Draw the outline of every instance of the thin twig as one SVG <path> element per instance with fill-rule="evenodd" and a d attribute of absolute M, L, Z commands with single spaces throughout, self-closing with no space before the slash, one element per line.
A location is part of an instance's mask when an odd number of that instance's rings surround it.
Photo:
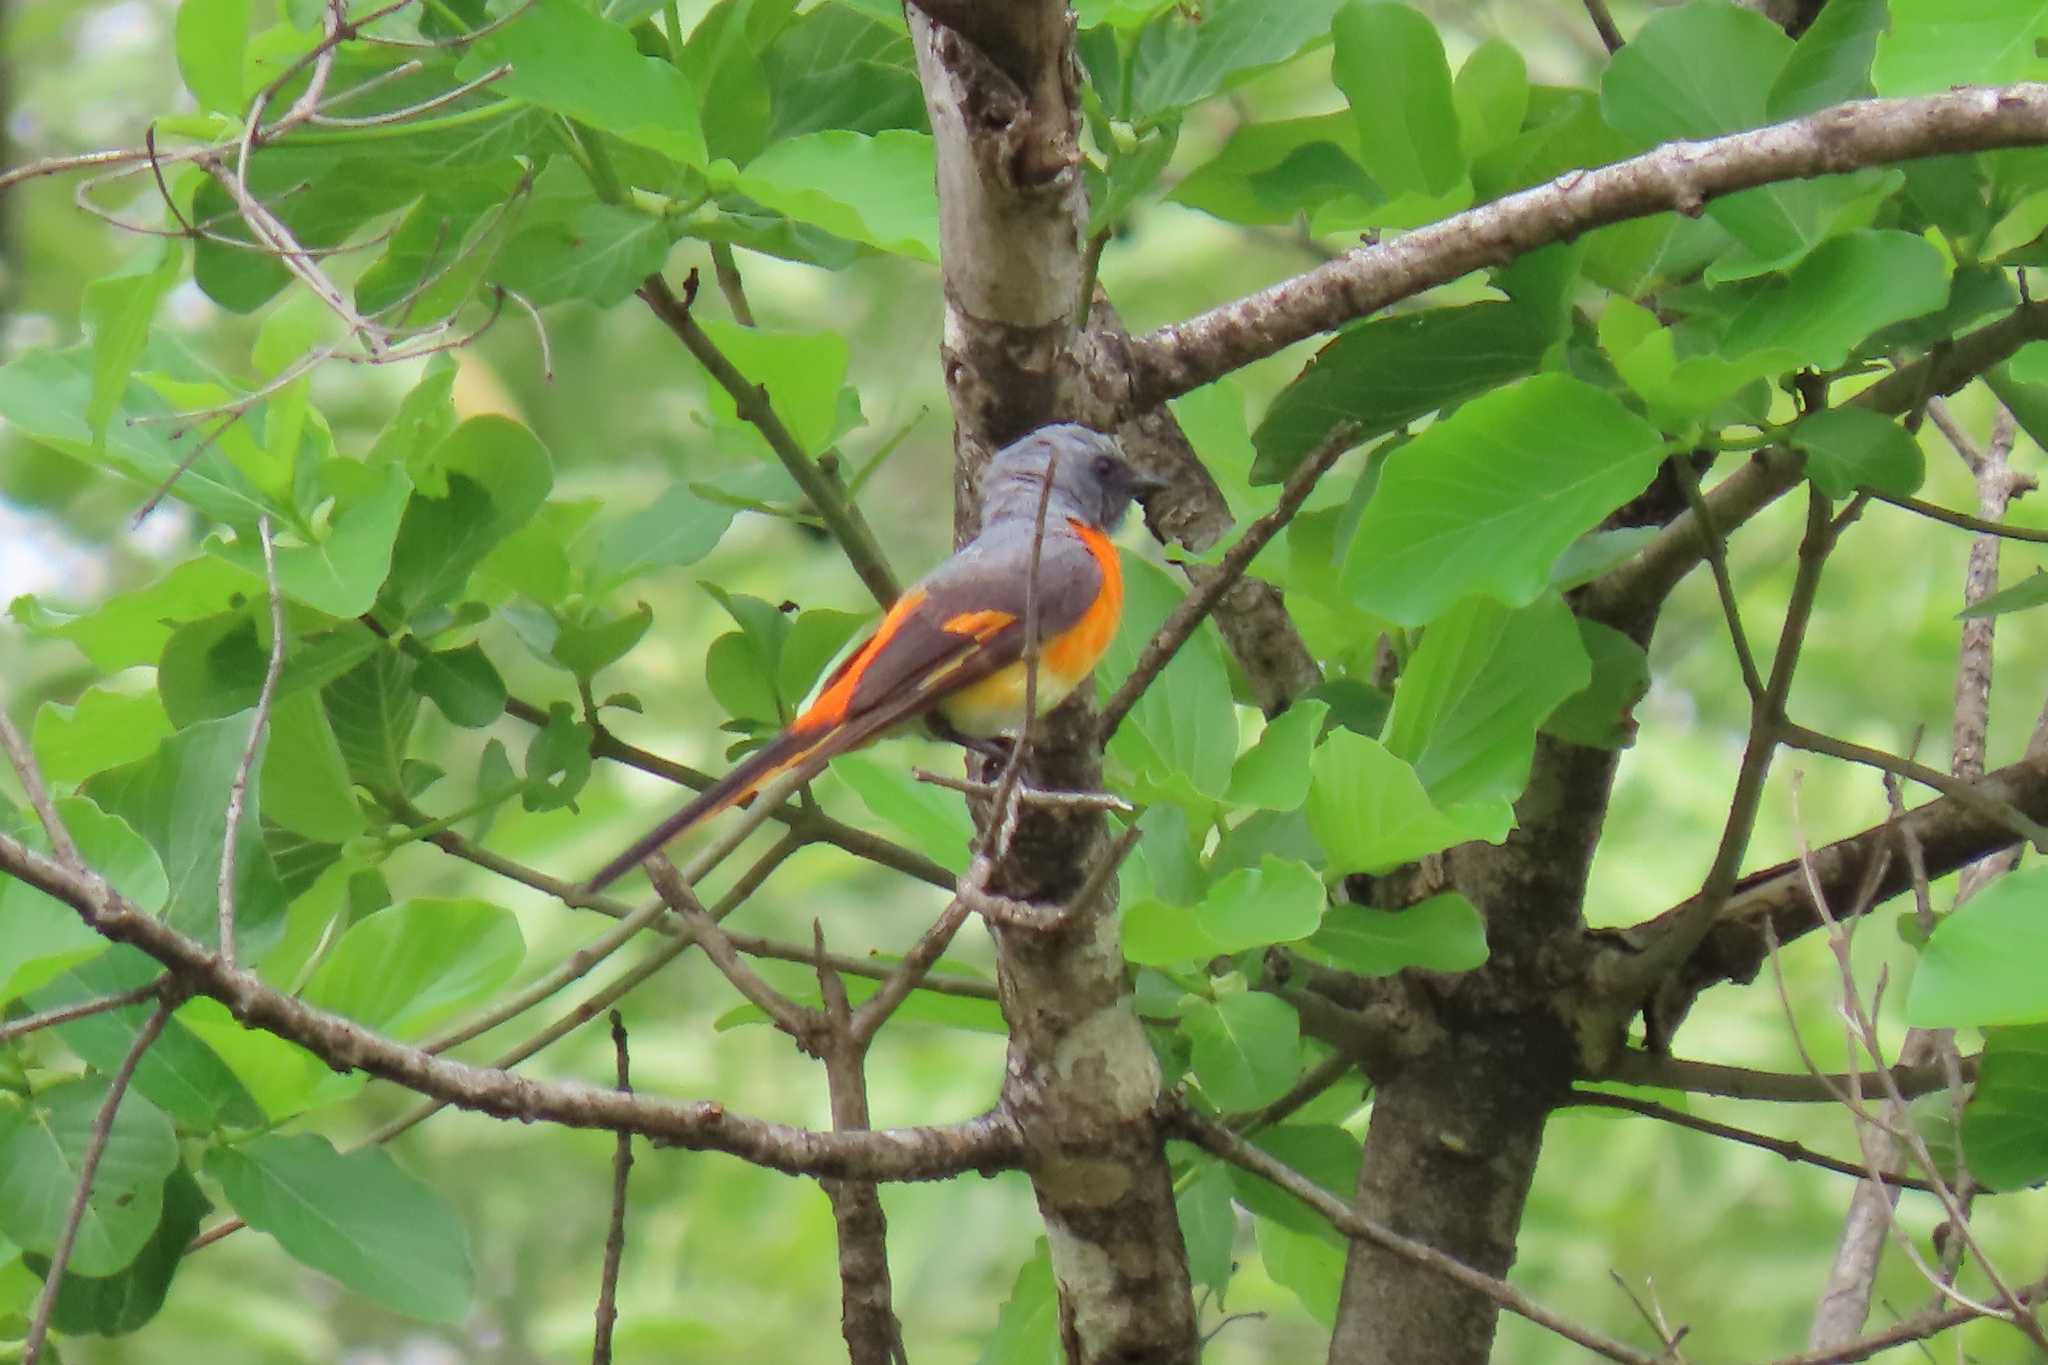
<path fill-rule="evenodd" d="M 1624 46 L 1624 40 L 1609 10 L 1605 0 L 1584 0 L 1584 6 L 1603 45 L 1610 54 L 1617 52 Z"/>
<path fill-rule="evenodd" d="M 236 873 L 238 845 L 247 787 L 263 744 L 284 662 L 286 637 L 283 599 L 270 520 L 267 513 L 259 518 L 258 529 L 263 554 L 273 637 L 265 672 L 253 714 L 248 738 L 231 783 L 225 816 L 217 894 L 218 949 L 226 966 L 235 964 Z"/>
<path fill-rule="evenodd" d="M 622 1129 L 617 1135 L 613 1161 L 613 1178 L 610 1216 L 604 1250 L 600 1287 L 595 1312 L 595 1327 L 592 1351 L 592 1365 L 608 1365 L 612 1357 L 612 1335 L 617 1316 L 616 1295 L 625 1242 L 625 1221 L 628 1180 L 633 1161 L 630 1133 Z M 623 1094 L 632 1094 L 628 1039 L 622 1015 L 614 1009 L 609 1016 L 616 1061 L 616 1089 Z"/>
<path fill-rule="evenodd" d="M 2018 526 L 2003 522 L 1988 521 L 1980 517 L 1946 508 L 1919 498 L 1871 490 L 1871 496 L 1876 500 L 1924 517 L 1978 533 L 2004 539 L 2039 544 L 2048 542 L 2048 531 Z"/>
<path fill-rule="evenodd" d="M 1434 1247 L 1394 1231 L 1219 1124 L 1177 1103 L 1165 1115 L 1167 1123 L 1180 1135 L 1218 1157 L 1259 1176 L 1302 1201 L 1347 1237 L 1369 1242 L 1447 1278 L 1502 1307 L 1605 1358 L 1631 1365 L 1657 1365 L 1657 1359 L 1580 1326 L 1539 1304 L 1508 1283 L 1462 1263 Z"/>
<path fill-rule="evenodd" d="M 1811 1351 L 1779 1359 L 1771 1365 L 1849 1365 L 1866 1360 L 1894 1347 L 1914 1343 L 1985 1316 L 1973 1308 L 1930 1309 L 1903 1319 L 1891 1327 L 1837 1347 Z M 2032 1306 L 2048 1298 L 2048 1277 L 2022 1288 L 2017 1295 L 2021 1302 Z"/>
<path fill-rule="evenodd" d="M 1096 727 L 1099 739 L 1105 744 L 1129 711 L 1222 598 L 1244 574 L 1257 554 L 1298 512 L 1322 477 L 1354 443 L 1358 428 L 1353 423 L 1339 423 L 1291 472 L 1273 509 L 1250 524 L 1220 562 L 1215 571 L 1178 603 L 1143 649 L 1129 675 L 1103 708 Z"/>
<path fill-rule="evenodd" d="M 120 1105 L 144 1055 L 163 1032 L 174 1006 L 170 999 L 162 1000 L 144 1023 L 110 1081 L 107 1094 L 96 1115 L 80 1160 L 78 1179 L 37 1300 L 34 1306 L 21 1354 L 22 1365 L 37 1365 L 48 1328 L 90 1196 L 98 1167 L 105 1152 Z"/>
<path fill-rule="evenodd" d="M 1798 1074 L 1764 1071 L 1666 1056 L 1630 1048 L 1621 1050 L 1602 1077 L 1638 1085 L 1737 1099 L 1775 1103 L 1807 1103 L 1834 1102 L 1847 1088 L 1872 1089 L 1880 1084 L 1875 1072 Z M 1892 1080 L 1906 1096 L 1925 1094 L 1941 1089 L 1947 1081 L 1940 1068 L 1933 1066 L 1892 1067 Z M 1974 1080 L 1977 1058 L 1963 1059 L 1963 1075 Z"/>
<path fill-rule="evenodd" d="M 1706 554 L 1746 690 L 1753 706 L 1762 703 L 1766 695 L 1766 688 L 1743 624 L 1727 558 L 1725 537 L 1716 524 L 1700 490 L 1699 477 L 1685 454 L 1679 454 L 1667 462 L 1705 536 Z"/>
<path fill-rule="evenodd" d="M 743 280 L 740 274 L 729 243 L 713 239 L 709 244 L 715 279 L 735 321 L 746 327 L 756 327 L 756 320 L 745 292 Z"/>
<path fill-rule="evenodd" d="M 1025 572 L 1021 663 L 1024 671 L 1023 719 L 997 781 L 983 853 L 998 860 L 1007 855 L 1020 811 L 1016 796 L 1020 788 L 1024 759 L 1035 741 L 1041 642 L 1039 638 L 1040 609 L 1039 578 L 1048 507 L 1057 472 L 1059 453 L 1056 445 L 1049 449 L 1036 507 L 1033 534 Z M 977 889 L 986 890 L 986 877 Z"/>
<path fill-rule="evenodd" d="M 733 400 L 737 416 L 755 426 L 785 469 L 813 503 L 858 576 L 881 605 L 890 606 L 902 591 L 875 537 L 854 503 L 839 497 L 832 482 L 802 448 L 774 409 L 764 386 L 749 382 L 691 315 L 689 300 L 695 285 L 686 286 L 686 298 L 678 299 L 664 278 L 657 274 L 648 276 L 636 292 Z"/>
<path fill-rule="evenodd" d="M 1129 814 L 1135 809 L 1129 802 L 1111 793 L 1049 790 L 1020 785 L 1016 798 L 1021 805 L 1103 811 Z M 941 774 L 920 768 L 912 768 L 912 775 L 915 780 L 977 797 L 992 798 L 999 792 L 996 784 Z"/>
<path fill-rule="evenodd" d="M 2007 803 L 1987 795 L 1978 785 L 1897 755 L 1830 736 L 1787 720 L 1779 723 L 1779 738 L 1790 747 L 1872 767 L 1931 788 L 2002 823 L 2040 849 L 2048 850 L 2048 829 Z"/>
<path fill-rule="evenodd" d="M 1634 1113 L 1768 1151 L 1785 1159 L 1861 1179 L 1866 1175 L 1864 1167 L 1816 1152 L 1802 1144 L 1692 1115 L 1668 1106 L 1630 1096 L 1573 1089 L 1568 1106 L 1607 1108 Z M 1914 1177 L 1885 1173 L 1883 1184 L 1931 1192 L 1931 1185 Z"/>
<path fill-rule="evenodd" d="M 130 1006 L 161 995 L 166 979 L 160 977 L 146 984 L 118 994 L 100 997 L 56 1007 L 0 1024 L 0 1045 L 5 1045 L 45 1029 L 105 1012 Z"/>
<path fill-rule="evenodd" d="M 0 745 L 4 747 L 31 806 L 35 811 L 56 858 L 67 868 L 77 873 L 88 873 L 90 869 L 58 814 L 31 747 L 4 711 L 0 711 Z"/>
<path fill-rule="evenodd" d="M 817 1012 L 799 1005 L 763 980 L 740 956 L 729 936 L 714 922 L 669 860 L 658 852 L 647 859 L 644 865 L 661 898 L 683 921 L 702 950 L 736 990 L 807 1051 L 814 1050 L 821 1020 Z"/>

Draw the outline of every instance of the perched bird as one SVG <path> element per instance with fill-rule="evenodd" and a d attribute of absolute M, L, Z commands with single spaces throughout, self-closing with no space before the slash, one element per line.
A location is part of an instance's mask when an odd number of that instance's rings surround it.
<path fill-rule="evenodd" d="M 587 885 L 599 891 L 679 833 L 723 809 L 744 802 L 785 773 L 814 776 L 833 758 L 914 717 L 935 711 L 955 732 L 975 738 L 1015 731 L 1026 717 L 1026 585 L 1037 540 L 1038 570 L 1035 611 L 1039 649 L 1034 701 L 1040 714 L 1056 705 L 1088 676 L 1114 636 L 1121 616 L 1123 589 L 1117 552 L 1109 539 L 1133 500 L 1160 487 L 1126 464 L 1114 439 L 1077 425 L 1061 423 L 1036 430 L 996 453 L 981 480 L 981 533 L 903 594 L 869 636 L 825 679 L 808 706 L 778 735 L 598 872 Z"/>

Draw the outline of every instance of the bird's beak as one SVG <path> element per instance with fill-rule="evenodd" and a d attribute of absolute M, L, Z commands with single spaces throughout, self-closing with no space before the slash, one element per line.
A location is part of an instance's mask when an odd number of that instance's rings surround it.
<path fill-rule="evenodd" d="M 1141 503 L 1148 501 L 1151 497 L 1165 490 L 1170 485 L 1168 480 L 1134 472 L 1130 476 L 1129 485 L 1132 496 Z"/>

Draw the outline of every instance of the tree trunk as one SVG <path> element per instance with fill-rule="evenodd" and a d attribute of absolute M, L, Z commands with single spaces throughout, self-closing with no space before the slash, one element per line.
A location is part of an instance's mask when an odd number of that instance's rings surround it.
<path fill-rule="evenodd" d="M 1027 808 L 990 887 L 1006 896 L 1069 910 L 1062 928 L 1000 927 L 996 932 L 1001 999 L 1012 1037 L 1002 1103 L 1019 1126 L 1059 1288 L 1065 1357 L 1078 1365 L 1193 1362 L 1199 1351 L 1190 1284 L 1156 1109 L 1162 1078 L 1129 996 L 1112 891 L 1071 906 L 1092 868 L 1108 855 L 1101 817 Z M 947 314 L 941 353 L 956 424 L 956 534 L 962 542 L 976 531 L 973 481 L 993 449 L 1039 426 L 1087 411 L 1075 349 L 1085 221 L 1071 20 L 1062 0 L 1019 0 L 1006 6 L 932 5 L 910 10 L 911 31 L 935 140 Z M 1037 725 L 1027 781 L 1070 790 L 1100 786 L 1100 757 L 1084 692 Z M 954 11 L 974 38 L 932 22 L 925 13 Z"/>

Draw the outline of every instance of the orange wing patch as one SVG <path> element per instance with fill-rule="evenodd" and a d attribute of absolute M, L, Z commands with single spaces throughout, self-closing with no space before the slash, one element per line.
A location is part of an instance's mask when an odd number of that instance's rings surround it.
<path fill-rule="evenodd" d="M 944 622 L 941 629 L 949 634 L 971 637 L 979 642 L 986 642 L 1018 619 L 1010 613 L 995 608 L 959 613 Z"/>
<path fill-rule="evenodd" d="M 1123 603 L 1123 584 L 1119 555 L 1113 543 L 1099 531 L 1078 520 L 1069 517 L 1069 524 L 1096 560 L 1103 578 L 1096 599 L 1070 630 L 1047 642 L 1043 655 L 1044 664 L 1062 679 L 1076 681 L 1092 669 L 1116 634 Z"/>
<path fill-rule="evenodd" d="M 924 589 L 914 589 L 901 596 L 887 613 L 871 638 L 838 669 L 810 707 L 790 725 L 792 730 L 806 731 L 832 725 L 844 718 L 855 690 L 869 665 L 927 598 Z"/>

